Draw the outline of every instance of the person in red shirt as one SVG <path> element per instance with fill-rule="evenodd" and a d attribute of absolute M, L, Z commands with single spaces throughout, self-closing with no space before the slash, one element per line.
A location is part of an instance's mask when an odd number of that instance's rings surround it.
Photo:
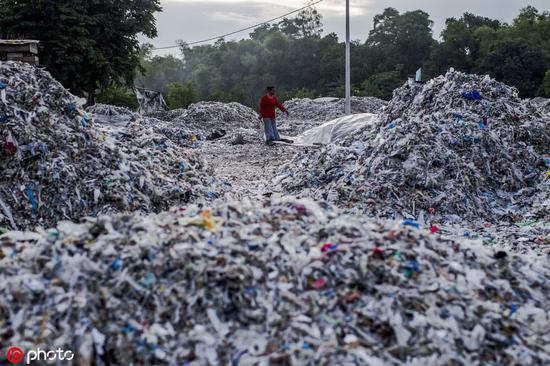
<path fill-rule="evenodd" d="M 274 141 L 279 141 L 292 142 L 291 140 L 281 139 L 278 132 L 276 124 L 276 108 L 279 108 L 283 113 L 289 114 L 285 107 L 278 100 L 275 94 L 275 87 L 269 85 L 266 89 L 266 94 L 260 99 L 259 108 L 259 119 L 263 120 L 264 124 L 266 139 L 266 144 L 272 145 Z"/>

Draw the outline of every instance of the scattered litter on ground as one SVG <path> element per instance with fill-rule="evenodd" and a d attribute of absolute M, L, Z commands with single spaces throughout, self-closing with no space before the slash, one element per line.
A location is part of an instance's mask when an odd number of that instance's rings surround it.
<path fill-rule="evenodd" d="M 86 108 L 86 112 L 93 114 L 100 115 L 112 116 L 127 115 L 131 115 L 133 116 L 135 112 L 134 112 L 129 109 L 124 107 L 105 104 L 97 103 L 92 106 Z"/>
<path fill-rule="evenodd" d="M 32 233 L 11 232 L 0 237 L 0 333 L 1 343 L 35 347 L 59 346 L 76 351 L 76 358 L 82 365 L 101 364 L 276 365 L 335 364 L 358 365 L 455 365 L 488 364 L 540 365 L 550 363 L 550 321 L 547 307 L 550 290 L 548 261 L 480 246 L 468 240 L 452 241 L 413 226 L 342 215 L 331 207 L 322 208 L 312 201 L 285 200 L 263 204 L 225 203 L 208 209 L 190 206 L 147 217 L 133 215 L 107 216 L 78 225 L 63 221 L 56 229 Z"/>
<path fill-rule="evenodd" d="M 234 145 L 243 145 L 247 143 L 247 142 L 243 134 L 238 133 L 232 141 L 231 144 Z"/>
<path fill-rule="evenodd" d="M 227 136 L 217 140 L 204 142 L 200 148 L 201 156 L 208 164 L 216 178 L 220 181 L 230 183 L 230 185 L 218 199 L 222 201 L 231 200 L 253 199 L 260 200 L 265 193 L 275 193 L 274 188 L 270 180 L 279 173 L 281 165 L 290 162 L 296 155 L 298 148 L 286 146 L 266 146 L 260 133 L 246 135 L 241 132 L 237 135 L 243 136 L 245 144 L 236 144 Z"/>

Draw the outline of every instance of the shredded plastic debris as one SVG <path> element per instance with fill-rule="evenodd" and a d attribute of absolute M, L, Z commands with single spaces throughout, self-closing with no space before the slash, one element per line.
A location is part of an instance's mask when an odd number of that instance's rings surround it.
<path fill-rule="evenodd" d="M 550 321 L 547 307 L 550 290 L 548 261 L 486 248 L 468 240 L 454 241 L 399 223 L 390 223 L 343 215 L 331 207 L 323 208 L 310 201 L 286 200 L 269 204 L 227 203 L 209 209 L 190 206 L 153 216 L 106 216 L 80 225 L 64 222 L 55 229 L 36 233 L 11 232 L 0 237 L 0 338 L 3 344 L 38 347 L 55 344 L 74 350 L 79 364 L 109 364 L 272 365 L 339 364 L 354 365 L 454 365 L 489 364 L 540 365 L 550 363 Z"/>
<path fill-rule="evenodd" d="M 327 98 L 286 102 L 292 116 L 278 120 L 281 132 L 296 139 L 295 145 L 265 146 L 256 112 L 237 103 L 198 103 L 185 110 L 165 111 L 143 116 L 122 108 L 97 104 L 83 112 L 78 101 L 46 72 L 24 64 L 0 63 L 0 317 L 0 344 L 29 348 L 62 346 L 75 352 L 78 365 L 137 364 L 234 365 L 541 365 L 550 363 L 550 265 L 540 253 L 549 253 L 550 162 L 548 116 L 539 100 L 519 100 L 516 90 L 491 79 L 452 71 L 423 85 L 412 83 L 396 90 L 390 104 L 371 98 L 354 98 L 354 111 L 380 114 L 343 117 L 343 100 Z M 286 193 L 312 197 L 317 201 L 279 198 Z M 6 229 L 30 229 L 36 225 L 53 228 L 23 232 Z M 368 216 L 384 216 L 399 219 L 395 222 Z M 304 144 L 328 144 L 323 149 Z"/>
<path fill-rule="evenodd" d="M 278 179 L 289 192 L 321 199 L 331 198 L 344 206 L 352 206 L 364 212 L 393 217 L 417 218 L 423 215 L 451 220 L 453 216 L 461 219 L 497 221 L 520 213 L 523 205 L 537 192 L 537 185 L 543 180 L 544 168 L 543 155 L 548 153 L 550 143 L 549 116 L 529 107 L 518 98 L 516 90 L 489 78 L 451 71 L 444 76 L 434 79 L 423 85 L 411 83 L 395 91 L 393 98 L 375 125 L 367 125 L 361 133 L 352 135 L 335 145 L 329 146 L 318 153 L 306 154 L 296 159 Z M 463 93 L 476 90 L 483 99 L 471 101 L 463 97 Z"/>
<path fill-rule="evenodd" d="M 254 110 L 239 103 L 234 102 L 230 103 L 214 102 L 200 102 L 191 105 L 178 117 L 174 121 L 179 122 L 193 124 L 201 124 L 202 127 L 213 122 L 217 123 L 222 122 L 226 122 L 236 124 L 240 124 L 249 125 L 257 119 L 257 114 Z"/>
<path fill-rule="evenodd" d="M 259 130 L 260 126 L 258 121 L 257 114 L 254 110 L 236 102 L 229 103 L 215 102 L 201 102 L 190 105 L 187 109 L 180 109 L 164 112 L 151 113 L 145 118 L 145 122 L 153 123 L 156 129 L 177 143 L 184 146 L 191 147 L 196 147 L 201 146 L 200 141 L 209 140 L 214 140 L 227 137 L 221 141 L 233 141 L 238 134 L 243 134 L 243 129 L 246 130 L 245 134 L 249 136 L 255 136 L 258 141 L 260 137 Z"/>
<path fill-rule="evenodd" d="M 546 98 L 538 97 L 531 99 L 525 100 L 525 104 L 526 103 L 530 105 L 529 107 L 531 108 L 535 108 L 544 113 L 549 114 L 550 114 L 550 98 Z"/>
<path fill-rule="evenodd" d="M 95 215 L 102 212 L 142 211 L 147 212 L 163 210 L 175 204 L 185 203 L 195 199 L 207 199 L 217 197 L 222 185 L 209 175 L 203 160 L 196 153 L 191 153 L 173 145 L 169 139 L 138 122 L 130 120 L 122 125 L 94 124 L 91 117 L 80 108 L 80 101 L 68 92 L 45 71 L 23 63 L 1 62 L 0 67 L 0 81 L 7 86 L 0 90 L 0 114 L 3 118 L 0 128 L 0 164 L 2 171 L 0 178 L 0 227 L 30 228 L 36 225 L 51 226 L 64 219 L 77 220 L 86 215 Z"/>
<path fill-rule="evenodd" d="M 157 111 L 165 111 L 169 109 L 162 95 L 159 91 L 152 90 L 136 87 L 134 87 L 133 90 L 136 96 L 139 106 L 139 114 L 151 113 Z"/>
<path fill-rule="evenodd" d="M 230 103 L 214 102 L 199 102 L 191 105 L 186 109 L 179 109 L 163 112 L 159 112 L 148 114 L 148 116 L 165 121 L 180 123 L 189 128 L 194 128 L 201 130 L 212 128 L 220 128 L 221 125 L 229 126 L 230 123 L 235 127 L 247 127 L 257 120 L 257 114 L 254 110 L 239 103 L 234 102 Z"/>
<path fill-rule="evenodd" d="M 86 108 L 86 112 L 94 116 L 94 122 L 101 123 L 115 124 L 138 120 L 137 119 L 141 117 L 136 113 L 124 107 L 110 105 L 98 103 L 90 107 Z"/>
<path fill-rule="evenodd" d="M 124 115 L 132 115 L 136 113 L 125 107 L 116 106 L 105 104 L 98 103 L 92 106 L 91 106 L 86 109 L 87 112 L 92 114 L 99 115 L 115 116 Z"/>

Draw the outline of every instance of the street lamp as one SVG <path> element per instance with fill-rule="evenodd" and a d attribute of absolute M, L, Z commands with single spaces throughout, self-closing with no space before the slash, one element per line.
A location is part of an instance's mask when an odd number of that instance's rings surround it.
<path fill-rule="evenodd" d="M 349 0 L 346 0 L 346 33 L 345 64 L 345 114 L 351 114 L 351 93 L 350 60 L 350 27 L 349 4 Z"/>

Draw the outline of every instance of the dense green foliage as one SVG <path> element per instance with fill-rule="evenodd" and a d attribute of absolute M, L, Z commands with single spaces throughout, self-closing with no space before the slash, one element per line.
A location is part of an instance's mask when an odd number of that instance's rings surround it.
<path fill-rule="evenodd" d="M 168 105 L 171 109 L 183 108 L 187 108 L 191 104 L 197 101 L 195 92 L 193 87 L 190 82 L 186 84 L 172 83 L 167 85 L 166 101 Z"/>
<path fill-rule="evenodd" d="M 163 93 L 167 92 L 167 85 L 173 83 L 185 83 L 184 70 L 184 61 L 171 55 L 164 57 L 157 56 L 151 57 L 149 52 L 145 52 L 141 65 L 147 72 L 138 74 L 135 81 L 136 86 L 146 87 L 153 90 L 162 91 Z"/>
<path fill-rule="evenodd" d="M 524 8 L 510 26 L 495 20 L 477 16 L 467 13 L 460 19 L 449 18 L 446 23 L 446 28 L 442 34 L 443 41 L 434 47 L 430 64 L 432 75 L 443 72 L 451 66 L 467 72 L 486 73 L 508 84 L 516 86 L 523 97 L 531 97 L 543 94 L 543 89 L 542 85 L 546 71 L 550 69 L 550 13 L 546 12 L 541 14 L 533 7 Z"/>
<path fill-rule="evenodd" d="M 141 33 L 149 37 L 156 37 L 156 30 L 154 13 L 161 10 L 160 0 L 0 0 L 0 35 L 4 38 L 28 38 L 40 40 L 43 47 L 41 54 L 41 61 L 53 75 L 74 93 L 81 95 L 86 94 L 91 103 L 95 98 L 96 90 L 107 87 L 112 84 L 131 84 L 140 61 L 139 54 L 140 48 L 137 35 Z"/>
<path fill-rule="evenodd" d="M 461 18 L 448 18 L 440 40 L 434 39 L 430 15 L 420 10 L 401 13 L 390 7 L 374 18 L 374 26 L 365 42 L 356 41 L 351 44 L 353 95 L 369 95 L 390 99 L 394 89 L 421 67 L 425 78 L 440 75 L 451 67 L 470 73 L 486 73 L 506 83 L 516 86 L 524 98 L 550 94 L 550 13 L 538 11 L 531 6 L 522 10 L 512 24 L 466 13 Z M 302 96 L 343 96 L 344 67 L 344 45 L 334 33 L 321 36 L 321 17 L 316 11 L 301 12 L 296 19 L 286 19 L 277 24 L 265 25 L 254 30 L 248 39 L 237 41 L 220 40 L 212 45 L 189 47 L 181 43 L 182 59 L 171 57 L 147 57 L 143 63 L 147 73 L 137 80 L 146 86 L 165 91 L 168 82 L 192 83 L 200 100 L 238 101 L 254 107 L 266 84 L 276 85 L 283 99 Z"/>
<path fill-rule="evenodd" d="M 313 8 L 302 11 L 294 18 L 256 28 L 247 39 L 236 41 L 218 40 L 215 44 L 190 47 L 181 42 L 182 58 L 171 56 L 152 56 L 150 46 L 140 46 L 137 39 L 139 33 L 153 38 L 156 34 L 154 13 L 161 10 L 159 0 L 0 0 L 0 38 L 32 38 L 41 40 L 41 61 L 55 77 L 74 93 L 93 101 L 99 90 L 100 101 L 131 106 L 129 87 L 133 84 L 164 92 L 169 105 L 179 108 L 197 100 L 237 101 L 254 107 L 266 85 L 277 85 L 281 98 L 328 96 L 343 96 L 344 66 L 344 45 L 334 33 L 322 35 L 321 15 Z M 401 13 L 390 7 L 374 17 L 374 26 L 366 40 L 351 42 L 353 95 L 370 95 L 389 99 L 394 89 L 422 66 L 425 79 L 443 73 L 450 67 L 473 73 L 487 73 L 503 82 L 516 86 L 523 97 L 550 96 L 550 12 L 540 12 L 532 7 L 523 8 L 511 24 L 468 13 L 459 18 L 448 18 L 440 39 L 434 36 L 429 14 L 420 10 Z"/>
<path fill-rule="evenodd" d="M 550 97 L 550 70 L 548 70 L 545 75 L 545 76 L 543 84 L 543 93 L 546 97 Z"/>
<path fill-rule="evenodd" d="M 138 103 L 136 97 L 134 93 L 129 87 L 123 86 L 114 85 L 100 91 L 97 95 L 96 100 L 99 103 L 125 107 L 135 111 L 138 107 Z"/>
<path fill-rule="evenodd" d="M 402 78 L 399 71 L 388 71 L 374 74 L 367 79 L 362 85 L 365 95 L 377 97 L 383 99 L 390 99 L 392 96 L 393 90 L 402 83 Z"/>

